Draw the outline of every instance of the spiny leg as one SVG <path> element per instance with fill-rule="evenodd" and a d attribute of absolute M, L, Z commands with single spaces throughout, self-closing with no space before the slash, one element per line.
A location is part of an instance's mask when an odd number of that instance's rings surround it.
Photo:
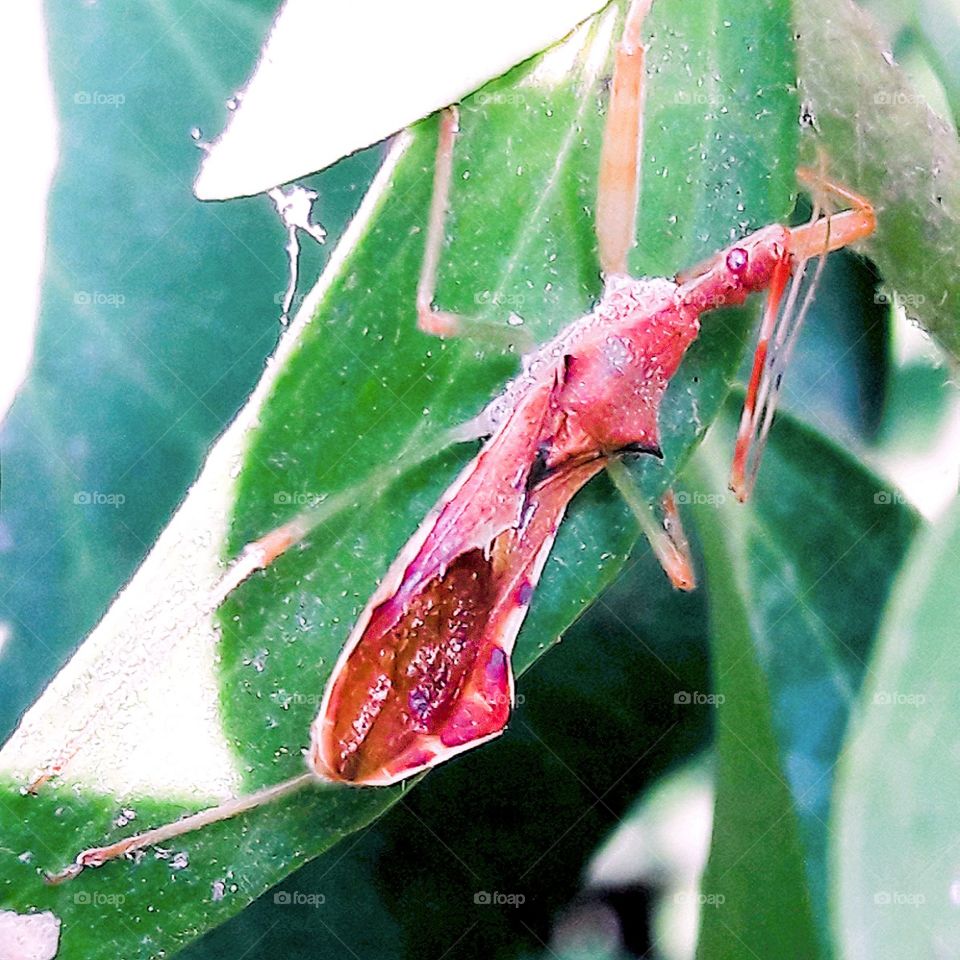
<path fill-rule="evenodd" d="M 797 177 L 811 189 L 817 201 L 810 222 L 790 231 L 790 249 L 776 267 L 772 278 L 737 438 L 731 475 L 730 486 L 739 500 L 745 501 L 751 493 L 779 398 L 782 378 L 804 319 L 809 311 L 827 254 L 870 235 L 876 226 L 875 212 L 868 200 L 846 187 L 809 168 L 799 168 Z M 821 215 L 819 205 L 821 196 L 845 201 L 850 207 L 838 213 Z M 814 257 L 818 258 L 817 269 L 798 309 L 799 292 L 808 260 Z M 780 307 L 787 281 L 792 274 L 792 282 L 781 312 Z"/>
<path fill-rule="evenodd" d="M 529 334 L 514 327 L 493 324 L 437 308 L 434 301 L 440 257 L 445 237 L 445 227 L 453 169 L 453 154 L 459 127 L 459 111 L 455 105 L 442 110 L 441 116 L 423 262 L 417 289 L 416 305 L 419 330 L 443 338 L 463 336 L 504 346 L 513 345 L 525 352 L 534 346 Z"/>
<path fill-rule="evenodd" d="M 627 255 L 635 242 L 636 214 L 638 201 L 643 131 L 644 72 L 646 47 L 641 43 L 641 28 L 653 0 L 632 0 L 627 15 L 623 34 L 617 48 L 601 153 L 596 210 L 596 227 L 601 267 L 605 279 L 627 274 Z"/>

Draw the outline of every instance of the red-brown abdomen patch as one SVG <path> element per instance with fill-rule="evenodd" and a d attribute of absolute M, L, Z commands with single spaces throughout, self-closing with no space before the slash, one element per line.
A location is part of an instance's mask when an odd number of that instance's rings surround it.
<path fill-rule="evenodd" d="M 491 562 L 476 548 L 459 556 L 443 575 L 432 580 L 408 604 L 401 618 L 384 633 L 369 628 L 351 653 L 338 684 L 340 695 L 334 707 L 335 773 L 347 780 L 363 780 L 408 750 L 419 736 L 441 735 L 457 702 L 458 694 L 476 662 L 494 594 Z M 370 627 L 379 620 L 375 612 Z"/>

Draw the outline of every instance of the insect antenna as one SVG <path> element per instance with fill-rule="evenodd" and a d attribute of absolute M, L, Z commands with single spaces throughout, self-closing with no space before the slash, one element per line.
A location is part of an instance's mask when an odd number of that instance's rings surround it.
<path fill-rule="evenodd" d="M 822 251 L 818 255 L 804 257 L 792 266 L 790 282 L 786 297 L 779 302 L 775 287 L 771 292 L 761 329 L 758 351 L 762 356 L 762 367 L 753 372 L 738 433 L 736 453 L 730 487 L 741 501 L 748 499 L 754 487 L 759 467 L 781 394 L 783 378 L 802 326 L 812 305 L 830 247 L 830 214 L 824 212 L 819 195 L 815 192 L 810 224 L 814 224 L 823 219 L 826 226 Z M 816 259 L 816 267 L 811 279 L 807 282 L 807 270 L 810 259 Z"/>
<path fill-rule="evenodd" d="M 795 304 L 797 298 L 794 294 L 799 291 L 804 279 L 808 261 L 805 261 L 791 284 L 791 297 L 785 306 L 782 320 L 778 327 L 778 334 L 775 347 L 768 355 L 764 381 L 764 391 L 761 397 L 762 418 L 755 442 L 756 451 L 747 470 L 747 493 L 753 490 L 761 456 L 766 444 L 782 388 L 783 377 L 790 360 L 801 328 L 813 302 L 826 261 L 826 254 L 816 257 L 817 263 L 813 276 L 806 287 L 801 305 L 797 310 Z"/>

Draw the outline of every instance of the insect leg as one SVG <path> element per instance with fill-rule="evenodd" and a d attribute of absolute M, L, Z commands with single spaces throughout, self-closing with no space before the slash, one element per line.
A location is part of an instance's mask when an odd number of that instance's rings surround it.
<path fill-rule="evenodd" d="M 641 41 L 642 25 L 653 0 L 632 0 L 626 18 L 623 33 L 617 47 L 599 168 L 596 213 L 596 229 L 602 273 L 605 280 L 628 274 L 627 256 L 635 241 L 637 207 L 639 194 L 643 133 L 645 46 Z M 668 492 L 662 501 L 663 517 L 659 523 L 651 513 L 651 508 L 639 495 L 627 471 L 619 461 L 611 461 L 607 467 L 613 481 L 633 512 L 672 584 L 679 589 L 694 589 L 696 581 L 693 565 L 672 494 Z"/>
<path fill-rule="evenodd" d="M 73 879 L 86 868 L 101 866 L 110 861 L 150 846 L 155 846 L 181 835 L 197 830 L 212 823 L 231 818 L 294 792 L 311 783 L 319 783 L 313 773 L 304 773 L 281 783 L 267 787 L 252 794 L 234 798 L 219 805 L 150 830 L 135 834 L 105 846 L 86 849 L 78 854 L 73 864 L 54 874 L 46 874 L 47 882 L 54 885 Z"/>
<path fill-rule="evenodd" d="M 620 460 L 612 460 L 607 465 L 607 470 L 618 490 L 633 513 L 641 529 L 648 540 L 657 559 L 675 588 L 686 591 L 696 589 L 696 574 L 687 539 L 682 526 L 673 491 L 668 489 L 659 502 L 660 517 L 656 517 L 657 505 L 648 504 L 642 496 L 626 468 Z"/>
<path fill-rule="evenodd" d="M 666 538 L 663 554 L 657 553 L 658 558 L 675 588 L 686 591 L 696 589 L 696 574 L 687 538 L 683 528 L 673 489 L 668 489 L 661 498 L 660 505 L 662 512 L 661 525 Z"/>
<path fill-rule="evenodd" d="M 207 608 L 215 610 L 237 586 L 258 570 L 266 569 L 274 560 L 303 538 L 308 530 L 299 517 L 272 530 L 258 540 L 250 542 L 245 546 L 236 560 L 226 572 L 208 598 Z"/>
<path fill-rule="evenodd" d="M 403 450 L 392 460 L 375 469 L 354 488 L 344 490 L 311 504 L 291 519 L 246 545 L 224 573 L 207 598 L 206 610 L 214 610 L 242 583 L 257 571 L 268 568 L 275 560 L 310 534 L 315 529 L 339 513 L 350 508 L 364 497 L 376 497 L 397 477 L 397 464 L 407 469 L 427 461 L 453 444 L 475 439 L 484 425 L 468 423 L 438 434 L 431 442 L 418 443 L 415 448 Z"/>
<path fill-rule="evenodd" d="M 642 147 L 645 46 L 641 42 L 641 26 L 653 0 L 632 0 L 626 19 L 623 34 L 616 50 L 614 71 L 602 146 L 598 184 L 596 223 L 601 268 L 605 278 L 627 274 L 627 255 L 634 243 L 640 172 L 639 165 Z"/>
<path fill-rule="evenodd" d="M 444 226 L 446 218 L 452 174 L 453 152 L 456 136 L 459 130 L 459 111 L 455 105 L 444 109 L 441 115 L 433 183 L 433 190 L 429 212 L 424 258 L 418 285 L 416 303 L 419 328 L 425 332 L 442 337 L 450 337 L 460 332 L 461 318 L 456 315 L 435 309 L 434 298 L 439 260 L 444 238 Z"/>
<path fill-rule="evenodd" d="M 872 205 L 866 198 L 843 185 L 809 168 L 799 168 L 798 179 L 810 188 L 843 201 L 850 206 L 841 212 L 822 217 L 791 230 L 791 246 L 794 257 L 800 260 L 838 250 L 872 234 L 876 227 L 876 216 Z"/>
<path fill-rule="evenodd" d="M 444 227 L 448 210 L 449 198 L 453 169 L 453 153 L 459 126 L 459 111 L 455 105 L 442 110 L 434 171 L 433 190 L 429 212 L 423 263 L 417 289 L 416 305 L 419 330 L 443 338 L 465 336 L 503 346 L 514 345 L 524 353 L 533 348 L 534 343 L 526 333 L 515 326 L 503 326 L 439 309 L 434 302 L 439 262 L 445 236 Z"/>

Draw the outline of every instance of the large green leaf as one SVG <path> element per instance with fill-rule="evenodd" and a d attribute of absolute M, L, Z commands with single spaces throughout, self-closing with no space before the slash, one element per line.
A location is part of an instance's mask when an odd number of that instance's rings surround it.
<path fill-rule="evenodd" d="M 955 956 L 960 950 L 957 910 L 960 903 L 956 801 L 960 782 L 955 721 L 960 707 L 957 647 L 959 636 L 955 603 L 960 585 L 960 507 L 956 502 L 946 517 L 917 540 L 896 583 L 881 625 L 878 643 L 840 770 L 831 851 L 834 873 L 832 923 L 845 959 Z"/>
<path fill-rule="evenodd" d="M 796 5 L 795 14 L 800 85 L 804 120 L 811 135 L 805 138 L 803 154 L 807 163 L 819 164 L 821 150 L 829 173 L 865 195 L 877 208 L 878 224 L 875 236 L 863 243 L 864 250 L 875 260 L 889 289 L 896 292 L 907 313 L 956 356 L 960 355 L 960 292 L 955 267 L 960 255 L 960 145 L 953 127 L 935 114 L 910 86 L 883 46 L 868 15 L 849 0 L 814 0 Z"/>
<path fill-rule="evenodd" d="M 50 199 L 40 322 L 31 373 L 0 431 L 3 490 L 0 548 L 0 617 L 6 623 L 0 725 L 4 738 L 74 646 L 91 630 L 121 585 L 132 575 L 179 502 L 214 438 L 248 395 L 276 338 L 274 292 L 283 287 L 282 233 L 264 200 L 245 201 L 230 207 L 199 206 L 188 192 L 199 154 L 188 135 L 193 124 L 208 125 L 224 113 L 224 92 L 240 81 L 269 24 L 270 3 L 250 4 L 243 16 L 197 11 L 185 32 L 173 5 L 160 3 L 141 16 L 124 18 L 113 5 L 49 4 L 46 17 L 60 134 L 59 166 Z M 341 203 L 331 216 L 334 228 L 350 212 Z M 181 41 L 205 51 L 202 59 L 179 47 Z"/>
<path fill-rule="evenodd" d="M 710 734 L 710 708 L 676 703 L 677 690 L 701 690 L 707 682 L 706 592 L 674 592 L 649 552 L 639 551 L 626 572 L 567 633 L 562 643 L 523 677 L 523 696 L 506 735 L 465 763 L 445 764 L 373 825 L 296 872 L 238 916 L 186 950 L 184 957 L 233 956 L 255 941 L 262 956 L 286 955 L 309 943 L 312 956 L 340 955 L 346 943 L 357 959 L 439 957 L 446 950 L 458 958 L 512 958 L 560 948 L 550 932 L 556 917 L 578 896 L 585 862 L 600 840 L 619 823 L 636 793 L 669 765 L 705 746 Z M 626 932 L 635 951 L 647 918 L 636 915 Z M 492 902 L 494 893 L 516 899 Z"/>
<path fill-rule="evenodd" d="M 414 330 L 412 303 L 432 174 L 433 121 L 416 129 L 369 216 L 355 227 L 345 258 L 323 286 L 313 323 L 299 324 L 237 427 L 214 452 L 196 489 L 139 576 L 5 752 L 6 769 L 20 770 L 77 733 L 80 745 L 59 789 L 24 798 L 10 780 L 1 812 L 7 855 L 2 861 L 4 900 L 16 909 L 48 907 L 65 921 L 61 957 L 167 952 L 236 911 L 296 866 L 377 815 L 402 795 L 402 790 L 309 793 L 176 844 L 190 866 L 149 855 L 137 866 L 115 865 L 54 891 L 39 882 L 39 866 L 59 866 L 79 848 L 123 828 L 109 826 L 122 806 L 134 806 L 138 825 L 161 820 L 245 784 L 270 783 L 300 769 L 299 753 L 331 660 L 379 573 L 471 450 L 454 449 L 415 469 L 400 454 L 441 438 L 444 428 L 477 411 L 516 365 L 511 357 L 469 344 L 432 342 Z M 590 216 L 602 119 L 602 79 L 581 62 L 557 79 L 529 65 L 465 104 L 450 232 L 438 298 L 443 305 L 500 320 L 511 306 L 538 338 L 549 335 L 586 309 L 599 290 Z M 784 8 L 770 4 L 710 6 L 708 17 L 677 1 L 655 10 L 642 229 L 665 235 L 659 249 L 637 248 L 633 265 L 638 272 L 670 271 L 699 259 L 734 234 L 785 216 L 791 201 L 794 140 L 791 52 Z M 601 480 L 577 499 L 518 647 L 517 664 L 523 668 L 561 632 L 621 567 L 636 535 L 630 515 Z M 220 515 L 233 494 L 238 438 L 255 417 L 235 486 L 237 498 L 228 552 L 284 517 L 302 494 L 342 495 L 349 504 L 265 575 L 245 585 L 221 612 L 222 644 L 216 652 L 196 610 L 220 552 Z M 666 464 L 646 472 L 647 491 L 661 489 L 714 416 L 746 341 L 744 312 L 713 317 L 669 393 L 663 412 Z M 608 45 L 614 23 L 606 18 L 592 28 L 598 43 Z M 211 676 L 220 686 L 224 727 L 209 696 Z M 720 78 L 731 99 L 700 98 Z M 182 719 L 200 713 L 197 728 L 184 735 Z M 216 747 L 226 734 L 240 761 Z M 398 469 L 385 481 L 383 465 L 399 458 Z"/>
<path fill-rule="evenodd" d="M 914 515 L 873 477 L 841 451 L 786 419 L 779 421 L 749 510 L 709 494 L 723 475 L 723 451 L 732 428 L 732 416 L 701 453 L 698 487 L 686 495 L 694 504 L 705 551 L 713 637 L 718 759 L 714 840 L 702 890 L 721 904 L 703 913 L 700 955 L 706 960 L 747 956 L 829 956 L 827 922 L 827 825 L 836 765 L 849 712 L 864 675 L 871 643 L 892 576 L 917 524 Z"/>

